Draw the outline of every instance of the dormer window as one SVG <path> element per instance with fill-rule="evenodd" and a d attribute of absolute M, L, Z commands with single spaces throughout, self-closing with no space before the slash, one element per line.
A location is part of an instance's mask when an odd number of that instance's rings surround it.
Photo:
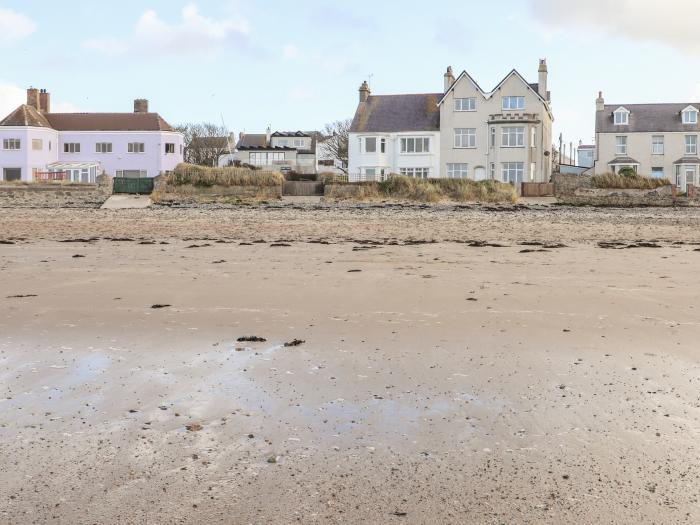
<path fill-rule="evenodd" d="M 694 106 L 690 106 L 682 111 L 682 123 L 689 125 L 698 125 L 698 111 Z"/>
<path fill-rule="evenodd" d="M 621 107 L 614 112 L 614 125 L 629 125 L 629 118 L 630 112 L 626 109 Z"/>

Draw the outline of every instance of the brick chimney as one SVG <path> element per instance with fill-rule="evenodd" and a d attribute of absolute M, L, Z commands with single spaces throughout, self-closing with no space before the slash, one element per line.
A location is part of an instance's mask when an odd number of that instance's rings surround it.
<path fill-rule="evenodd" d="M 371 94 L 371 93 L 368 82 L 364 81 L 360 87 L 359 92 L 359 99 L 361 103 L 366 102 Z"/>
<path fill-rule="evenodd" d="M 134 101 L 134 113 L 148 113 L 149 111 L 149 104 L 147 99 L 137 99 L 135 100 Z"/>
<path fill-rule="evenodd" d="M 40 100 L 40 94 L 39 89 L 31 87 L 27 91 L 27 105 L 39 110 L 41 109 Z"/>
<path fill-rule="evenodd" d="M 541 97 L 550 102 L 550 94 L 548 90 L 548 71 L 546 59 L 540 59 L 539 63 L 538 76 L 538 91 Z"/>
<path fill-rule="evenodd" d="M 40 111 L 44 113 L 51 113 L 50 93 L 45 89 L 41 89 L 39 95 Z"/>
<path fill-rule="evenodd" d="M 454 76 L 453 71 L 451 66 L 449 66 L 444 76 L 444 92 L 446 93 L 452 86 L 455 82 L 456 81 Z"/>
<path fill-rule="evenodd" d="M 602 91 L 599 91 L 598 97 L 596 100 L 596 111 L 604 111 L 605 107 L 605 100 L 604 100 Z"/>

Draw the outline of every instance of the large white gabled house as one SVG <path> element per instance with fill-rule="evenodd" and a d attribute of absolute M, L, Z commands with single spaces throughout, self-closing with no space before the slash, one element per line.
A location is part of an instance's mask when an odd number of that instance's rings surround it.
<path fill-rule="evenodd" d="M 698 149 L 700 103 L 611 104 L 606 104 L 603 96 L 600 92 L 596 104 L 596 152 L 595 173 L 600 174 L 608 172 L 618 172 L 624 168 L 631 168 L 643 175 L 661 178 L 667 178 L 683 192 L 687 191 L 688 185 L 700 186 L 700 156 Z"/>
<path fill-rule="evenodd" d="M 372 95 L 366 81 L 360 88 L 360 100 L 351 128 L 349 140 L 349 180 L 382 180 L 392 173 L 421 178 L 468 178 L 474 180 L 496 180 L 518 184 L 522 182 L 549 182 L 552 169 L 551 147 L 553 117 L 550 105 L 550 93 L 547 88 L 547 63 L 541 59 L 539 66 L 539 83 L 530 84 L 516 70 L 512 70 L 492 91 L 486 93 L 465 70 L 456 79 L 450 67 L 444 75 L 444 91 L 439 93 L 400 95 Z"/>

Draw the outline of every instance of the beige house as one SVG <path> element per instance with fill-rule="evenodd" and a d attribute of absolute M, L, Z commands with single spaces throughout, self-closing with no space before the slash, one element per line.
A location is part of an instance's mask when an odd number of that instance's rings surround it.
<path fill-rule="evenodd" d="M 439 103 L 440 109 L 441 150 L 440 157 L 443 176 L 450 178 L 468 178 L 476 180 L 494 179 L 516 184 L 524 182 L 548 182 L 551 174 L 552 115 L 547 80 L 548 74 L 546 60 L 540 60 L 537 84 L 530 84 L 514 69 L 491 91 L 486 93 L 465 70 L 456 80 L 450 67 L 445 75 L 445 93 Z"/>
<path fill-rule="evenodd" d="M 685 192 L 690 184 L 696 186 L 700 185 L 700 159 L 698 153 L 698 137 L 700 130 L 698 123 L 699 103 L 629 104 L 606 104 L 601 92 L 596 103 L 596 148 L 595 173 L 617 172 L 623 168 L 629 167 L 644 175 L 661 178 L 667 178 Z"/>
<path fill-rule="evenodd" d="M 381 180 L 393 173 L 419 178 L 468 178 L 474 180 L 492 179 L 517 184 L 524 182 L 549 182 L 552 170 L 551 141 L 553 119 L 547 82 L 547 61 L 540 60 L 538 83 L 530 84 L 514 69 L 490 92 L 485 92 L 465 70 L 457 79 L 449 67 L 444 77 L 443 91 L 439 93 L 396 95 L 372 95 L 366 82 L 360 88 L 359 104 L 350 130 L 349 151 L 349 180 Z"/>

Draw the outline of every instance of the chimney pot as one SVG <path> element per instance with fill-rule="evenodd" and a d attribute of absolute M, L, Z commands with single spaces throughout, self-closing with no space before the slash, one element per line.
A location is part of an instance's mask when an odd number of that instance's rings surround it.
<path fill-rule="evenodd" d="M 549 102 L 551 97 L 548 88 L 548 70 L 547 66 L 546 59 L 540 59 L 539 63 L 538 76 L 538 91 L 541 97 Z"/>
<path fill-rule="evenodd" d="M 452 86 L 455 82 L 456 81 L 454 76 L 452 67 L 448 66 L 447 70 L 444 76 L 444 92 L 447 92 Z"/>

